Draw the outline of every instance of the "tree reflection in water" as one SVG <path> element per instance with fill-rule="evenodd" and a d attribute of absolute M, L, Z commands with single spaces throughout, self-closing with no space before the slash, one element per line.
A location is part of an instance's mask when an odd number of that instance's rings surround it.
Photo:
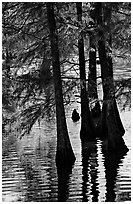
<path fill-rule="evenodd" d="M 122 160 L 128 151 L 127 147 L 123 144 L 123 148 L 120 144 L 121 148 L 116 151 L 109 152 L 103 148 L 102 149 L 103 154 L 105 158 L 104 161 L 105 169 L 106 185 L 106 191 L 107 189 L 106 196 L 106 202 L 110 202 L 108 201 L 114 202 L 116 197 L 116 193 L 115 189 L 116 185 L 116 179 L 119 167 L 122 162 Z"/>
<path fill-rule="evenodd" d="M 41 194 L 39 186 L 39 177 L 38 179 L 36 175 L 39 173 L 35 171 L 31 163 L 28 161 L 24 167 L 23 165 L 24 171 L 25 169 L 25 174 L 27 182 L 26 200 L 29 202 L 33 202 L 37 200 L 35 199 L 37 199 L 39 194 Z"/>
<path fill-rule="evenodd" d="M 125 201 L 130 200 L 131 196 L 130 195 L 131 191 L 130 189 L 131 183 L 129 174 L 130 166 L 130 156 L 127 154 L 129 162 L 126 156 L 127 149 L 118 149 L 120 151 L 108 153 L 107 148 L 104 148 L 104 142 L 97 138 L 96 141 L 83 143 L 81 145 L 79 137 L 77 137 L 78 133 L 72 138 L 74 147 L 77 154 L 77 160 L 72 168 L 68 169 L 56 169 L 55 159 L 56 143 L 54 134 L 51 134 L 52 130 L 50 129 L 45 136 L 43 131 L 42 133 L 43 137 L 38 138 L 35 130 L 35 140 L 34 138 L 34 134 L 22 140 L 17 147 L 21 151 L 17 151 L 20 156 L 20 165 L 17 164 L 18 160 L 14 158 L 17 153 L 11 150 L 8 157 L 4 157 L 3 164 L 4 171 L 3 172 L 3 200 L 10 201 L 8 200 L 30 202 L 55 202 L 59 201 L 70 202 L 78 202 L 87 201 L 91 202 L 120 201 Z M 120 168 L 123 168 L 122 173 L 120 172 Z M 81 156 L 81 147 L 82 149 L 82 159 Z M 126 162 L 125 164 L 123 161 L 123 157 Z M 120 148 L 120 144 L 117 146 Z M 124 164 L 124 167 L 120 164 Z M 14 193 L 16 197 L 14 198 Z"/>
<path fill-rule="evenodd" d="M 69 196 L 69 182 L 70 176 L 72 172 L 72 167 L 66 168 L 68 167 L 64 167 L 60 168 L 57 168 L 58 180 L 58 201 L 63 202 L 67 201 L 67 200 Z"/>
<path fill-rule="evenodd" d="M 83 172 L 82 170 L 83 175 L 82 180 L 83 178 L 83 185 L 82 189 L 83 197 L 83 202 L 87 202 L 88 200 L 88 195 L 90 198 L 90 194 L 92 196 L 92 200 L 93 202 L 97 202 L 98 200 L 98 195 L 99 193 L 97 189 L 97 185 L 98 185 L 96 181 L 97 177 L 97 165 L 98 167 L 97 160 L 97 147 L 95 141 L 91 142 L 86 142 L 82 143 L 82 160 Z M 88 187 L 91 186 L 89 190 L 91 191 L 89 193 L 88 191 Z M 88 185 L 88 180 L 91 184 L 92 185 Z"/>
<path fill-rule="evenodd" d="M 82 164 L 83 168 L 82 172 L 83 176 L 82 177 L 83 181 L 82 186 L 82 193 L 83 197 L 82 201 L 85 202 L 91 201 L 94 202 L 98 202 L 99 200 L 99 192 L 100 194 L 98 187 L 98 171 L 100 171 L 100 169 L 98 169 L 98 154 L 96 141 L 92 141 L 90 142 L 86 142 L 82 143 Z M 115 187 L 116 183 L 117 174 L 119 167 L 119 166 L 122 161 L 128 150 L 127 150 L 126 146 L 116 152 L 109 152 L 102 147 L 102 153 L 104 157 L 105 174 L 106 184 L 105 189 L 106 187 L 106 194 L 105 201 L 107 202 L 111 201 L 115 201 L 116 195 Z"/>

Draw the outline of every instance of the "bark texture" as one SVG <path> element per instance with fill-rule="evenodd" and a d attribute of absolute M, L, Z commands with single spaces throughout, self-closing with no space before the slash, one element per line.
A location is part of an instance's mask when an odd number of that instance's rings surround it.
<path fill-rule="evenodd" d="M 55 92 L 56 110 L 57 130 L 57 146 L 56 159 L 56 163 L 58 167 L 63 166 L 69 166 L 73 165 L 75 161 L 75 157 L 73 152 L 69 138 L 67 127 L 63 102 L 62 85 L 60 69 L 59 51 L 58 44 L 58 36 L 57 32 L 55 19 L 54 12 L 54 3 L 47 3 L 47 12 L 48 22 L 50 33 L 51 52 L 52 58 L 53 72 L 54 82 Z"/>
<path fill-rule="evenodd" d="M 96 100 L 96 101 L 92 109 L 91 110 L 91 114 L 93 118 L 99 117 L 101 112 L 100 107 L 100 105 L 98 99 L 97 87 L 97 83 L 96 76 L 97 78 L 96 65 L 96 48 L 93 41 L 93 37 L 91 33 L 90 36 L 90 42 L 89 59 L 89 66 L 88 83 L 88 94 L 89 98 L 90 98 L 94 100 Z"/>
<path fill-rule="evenodd" d="M 89 106 L 88 98 L 86 88 L 86 79 L 85 64 L 84 47 L 84 43 L 82 33 L 81 33 L 79 37 L 78 43 L 79 55 L 79 65 L 80 71 L 81 89 L 81 127 L 80 136 L 82 141 L 85 140 L 93 140 L 94 136 L 95 138 L 94 128 L 93 121 L 92 123 L 91 116 Z M 79 25 L 81 24 L 82 26 L 82 3 L 80 2 L 78 3 L 76 3 L 77 10 L 77 14 Z"/>
<path fill-rule="evenodd" d="M 103 3 L 96 3 L 96 7 L 95 8 L 97 12 L 98 16 L 97 17 L 97 23 L 99 27 L 99 38 L 98 45 L 99 55 L 101 67 L 101 73 L 103 89 L 103 104 L 101 118 L 100 122 L 101 134 L 100 133 L 101 138 L 106 139 L 106 147 L 108 150 L 112 150 L 117 149 L 120 147 L 118 146 L 123 144 L 123 141 L 122 136 L 124 135 L 125 131 L 121 121 L 120 117 L 116 103 L 115 96 L 115 90 L 113 76 L 113 70 L 112 55 L 111 51 L 107 51 L 106 43 L 108 43 L 111 49 L 112 44 L 111 43 L 111 31 L 109 30 L 110 26 L 109 24 L 111 20 L 111 7 L 107 9 L 102 7 Z M 104 28 L 105 24 L 104 24 L 106 20 L 106 25 L 108 25 L 108 38 L 106 37 L 106 33 L 101 28 Z M 104 23 L 103 21 L 104 18 Z"/>

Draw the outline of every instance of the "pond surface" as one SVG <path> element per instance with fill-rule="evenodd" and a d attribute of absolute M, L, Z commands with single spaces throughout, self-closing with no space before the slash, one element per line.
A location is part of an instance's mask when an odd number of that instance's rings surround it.
<path fill-rule="evenodd" d="M 107 165 L 107 159 L 102 150 L 102 141 L 97 138 L 96 142 L 91 143 L 87 159 L 83 159 L 81 143 L 79 135 L 80 135 L 80 121 L 76 123 L 73 123 L 70 117 L 70 113 L 72 112 L 72 108 L 70 107 L 67 117 L 67 121 L 70 139 L 76 157 L 76 161 L 71 171 L 69 172 L 61 172 L 57 174 L 57 171 L 55 163 L 56 143 L 56 127 L 54 122 L 43 122 L 40 127 L 35 125 L 30 135 L 25 136 L 20 140 L 18 139 L 9 149 L 9 153 L 4 155 L 2 159 L 2 197 L 3 201 L 12 202 L 12 201 L 19 202 L 42 202 L 49 201 L 47 202 L 66 201 L 71 202 L 96 201 L 100 202 L 111 201 L 131 201 L 131 133 L 130 112 L 128 111 L 121 113 L 121 118 L 125 128 L 126 132 L 123 138 L 129 150 L 123 157 L 118 160 L 113 156 L 111 157 L 110 166 Z"/>

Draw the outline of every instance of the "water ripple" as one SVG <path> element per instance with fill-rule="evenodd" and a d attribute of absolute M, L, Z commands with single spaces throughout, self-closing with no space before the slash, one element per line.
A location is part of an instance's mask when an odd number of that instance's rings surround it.
<path fill-rule="evenodd" d="M 33 130 L 33 135 L 32 133 L 21 140 L 17 140 L 13 147 L 10 148 L 8 155 L 3 156 L 2 161 L 2 197 L 3 201 L 14 202 L 12 201 L 31 202 L 56 202 L 61 200 L 69 202 L 81 202 L 85 201 L 90 202 L 104 202 L 112 199 L 115 201 L 127 201 L 131 199 L 131 185 L 130 146 L 130 133 L 125 134 L 124 139 L 129 149 L 129 151 L 120 161 L 114 168 L 107 165 L 107 160 L 106 155 L 103 154 L 102 149 L 102 141 L 98 139 L 94 144 L 90 144 L 91 149 L 88 149 L 84 154 L 79 136 L 80 130 L 80 123 L 73 124 L 70 118 L 66 121 L 68 122 L 70 139 L 76 156 L 76 161 L 71 172 L 61 172 L 61 174 L 57 172 L 55 161 L 56 141 L 56 136 L 55 126 L 51 124 L 51 129 L 45 130 L 44 126 L 40 129 L 36 126 Z M 129 130 L 129 125 L 126 119 L 125 125 Z"/>

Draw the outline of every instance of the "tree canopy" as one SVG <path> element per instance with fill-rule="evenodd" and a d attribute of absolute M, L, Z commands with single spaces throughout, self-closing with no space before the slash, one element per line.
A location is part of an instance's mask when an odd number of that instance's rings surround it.
<path fill-rule="evenodd" d="M 49 119 L 55 111 L 55 102 L 53 88 L 53 76 L 50 46 L 48 24 L 46 8 L 46 2 L 2 2 L 2 32 L 3 48 L 2 52 L 3 56 L 3 75 L 2 79 L 3 91 L 3 110 L 14 110 L 14 115 L 12 112 L 12 121 L 14 120 L 19 121 L 18 129 L 21 130 L 21 136 L 29 132 L 36 121 L 39 120 L 39 121 L 45 117 Z M 100 29 L 104 30 L 105 36 L 105 42 L 108 35 L 108 26 L 106 22 L 108 18 L 108 12 L 106 15 L 104 26 L 98 28 L 94 21 L 94 19 L 96 14 L 94 9 L 95 3 L 93 2 L 84 2 L 82 7 L 83 11 L 82 24 L 77 20 L 76 7 L 76 3 L 70 2 L 55 2 L 55 18 L 57 26 L 59 45 L 61 73 L 63 84 L 63 95 L 65 104 L 69 104 L 71 101 L 71 97 L 74 93 L 76 89 L 75 88 L 79 89 L 80 79 L 79 75 L 78 46 L 78 40 L 80 32 L 84 36 L 85 46 L 85 56 L 86 68 L 88 67 L 89 53 L 89 36 L 92 35 L 94 43 L 97 48 L 98 44 L 99 34 Z M 110 7 L 112 16 L 110 24 L 112 36 L 112 48 L 107 44 L 105 49 L 112 49 L 112 54 L 114 66 L 114 71 L 120 68 L 122 73 L 124 69 L 130 69 L 131 35 L 131 3 L 125 2 L 112 2 L 110 3 L 106 2 L 102 4 L 106 12 Z M 126 99 L 130 99 L 130 78 L 119 78 L 116 73 L 116 96 L 120 98 L 123 92 L 125 93 Z"/>

